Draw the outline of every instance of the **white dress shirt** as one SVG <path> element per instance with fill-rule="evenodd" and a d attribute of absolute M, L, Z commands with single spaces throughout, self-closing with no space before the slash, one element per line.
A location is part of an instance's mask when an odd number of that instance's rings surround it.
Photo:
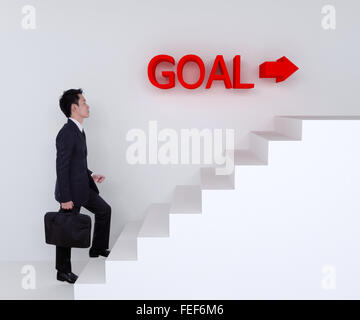
<path fill-rule="evenodd" d="M 83 128 L 80 122 L 73 118 L 69 117 L 69 119 L 73 121 L 77 126 L 79 128 L 80 132 L 82 132 Z"/>
<path fill-rule="evenodd" d="M 73 118 L 69 117 L 70 121 L 71 120 L 76 124 L 80 131 L 81 133 L 83 130 L 83 128 L 80 122 Z M 90 175 L 92 176 L 95 174 L 93 173 Z"/>

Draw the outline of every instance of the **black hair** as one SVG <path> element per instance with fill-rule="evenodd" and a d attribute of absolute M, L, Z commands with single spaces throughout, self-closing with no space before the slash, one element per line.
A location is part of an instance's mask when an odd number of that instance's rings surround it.
<path fill-rule="evenodd" d="M 83 90 L 81 88 L 79 89 L 70 89 L 66 91 L 65 90 L 59 100 L 59 102 L 60 108 L 67 118 L 71 116 L 71 105 L 74 103 L 78 105 L 79 98 L 79 94 L 83 94 Z"/>

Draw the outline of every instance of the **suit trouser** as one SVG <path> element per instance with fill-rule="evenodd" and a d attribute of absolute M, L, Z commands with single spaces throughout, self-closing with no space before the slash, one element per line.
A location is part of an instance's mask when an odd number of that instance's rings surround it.
<path fill-rule="evenodd" d="M 110 226 L 111 216 L 111 209 L 110 205 L 105 202 L 93 189 L 90 189 L 88 201 L 82 205 L 84 207 L 95 215 L 95 221 L 94 230 L 91 249 L 98 250 L 103 250 L 108 249 L 109 245 Z M 62 247 L 56 246 L 56 269 L 61 272 L 71 272 L 71 247 Z M 74 206 L 73 210 L 79 213 L 80 207 L 78 206 Z M 61 211 L 65 211 L 60 206 Z"/>

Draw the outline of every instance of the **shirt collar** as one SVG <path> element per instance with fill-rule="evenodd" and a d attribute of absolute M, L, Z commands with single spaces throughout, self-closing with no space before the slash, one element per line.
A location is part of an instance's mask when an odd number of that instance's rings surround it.
<path fill-rule="evenodd" d="M 73 118 L 69 117 L 69 119 L 73 121 L 77 126 L 82 133 L 83 128 L 80 122 Z"/>

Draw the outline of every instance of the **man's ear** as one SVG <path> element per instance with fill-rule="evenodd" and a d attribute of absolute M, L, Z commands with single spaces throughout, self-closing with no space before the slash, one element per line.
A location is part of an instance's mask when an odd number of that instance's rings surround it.
<path fill-rule="evenodd" d="M 76 111 L 76 109 L 78 106 L 74 103 L 72 104 L 71 105 L 71 112 L 73 115 Z"/>

